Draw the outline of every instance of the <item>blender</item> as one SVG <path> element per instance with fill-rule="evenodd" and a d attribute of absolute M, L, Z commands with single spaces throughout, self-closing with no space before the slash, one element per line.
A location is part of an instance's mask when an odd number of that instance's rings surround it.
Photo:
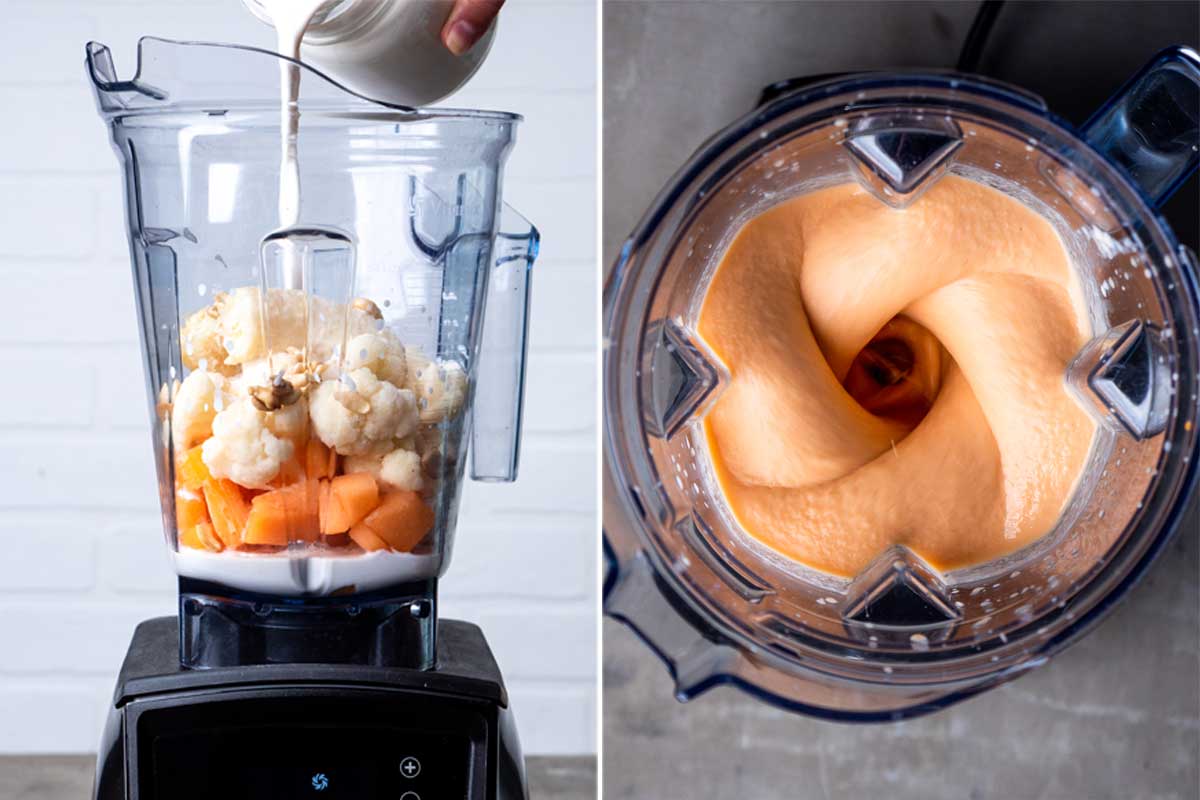
<path fill-rule="evenodd" d="M 88 43 L 86 68 L 123 171 L 128 229 L 166 543 L 179 579 L 179 616 L 147 620 L 136 629 L 121 671 L 101 743 L 95 798 L 285 797 L 524 798 L 524 765 L 502 676 L 478 626 L 437 616 L 437 583 L 448 565 L 468 443 L 474 480 L 514 481 L 520 441 L 529 273 L 538 248 L 538 231 L 502 202 L 502 173 L 521 117 L 503 112 L 398 108 L 358 96 L 300 62 L 299 178 L 303 189 L 296 225 L 278 230 L 280 56 L 257 48 L 146 38 L 139 41 L 137 69 L 129 79 L 119 79 L 108 47 Z"/>
<path fill-rule="evenodd" d="M 1078 131 L 1053 115 L 1040 98 L 1019 88 L 963 73 L 867 73 L 832 76 L 770 88 L 761 106 L 709 139 L 673 177 L 624 244 L 605 289 L 604 426 L 605 613 L 627 624 L 665 663 L 682 701 L 720 684 L 731 684 L 782 708 L 833 720 L 865 722 L 896 720 L 941 709 L 1038 667 L 1096 623 L 1143 574 L 1177 528 L 1196 483 L 1200 318 L 1196 257 L 1179 243 L 1156 210 L 1196 168 L 1200 111 L 1200 57 L 1185 47 L 1161 52 Z M 1092 335 L 1062 378 L 1099 430 L 1083 477 L 1054 527 L 1034 543 L 986 563 L 940 571 L 904 544 L 892 546 L 853 577 L 837 577 L 783 557 L 744 532 L 718 486 L 703 421 L 730 382 L 729 372 L 697 332 L 700 307 L 722 256 L 745 222 L 787 200 L 834 185 L 855 183 L 885 206 L 903 210 L 945 175 L 976 181 L 1016 199 L 1049 221 L 1066 247 L 1084 290 Z"/>

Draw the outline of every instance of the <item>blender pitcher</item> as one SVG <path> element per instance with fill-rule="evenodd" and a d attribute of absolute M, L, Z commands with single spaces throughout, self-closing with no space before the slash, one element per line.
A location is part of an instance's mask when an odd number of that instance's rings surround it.
<path fill-rule="evenodd" d="M 730 682 L 778 706 L 835 720 L 892 720 L 936 710 L 1035 668 L 1087 629 L 1135 583 L 1172 534 L 1196 485 L 1200 319 L 1195 255 L 1179 244 L 1156 210 L 1196 167 L 1200 61 L 1194 51 L 1177 47 L 1158 56 L 1078 132 L 1052 115 L 1040 98 L 1006 85 L 962 74 L 857 74 L 827 79 L 772 100 L 707 141 L 671 181 L 625 244 L 605 290 L 604 340 L 606 613 L 628 624 L 667 665 L 681 700 Z M 1092 336 L 1062 378 L 1099 429 L 1083 477 L 1054 528 L 1039 540 L 995 561 L 940 572 L 903 544 L 890 547 L 852 578 L 837 577 L 784 558 L 743 531 L 718 488 L 702 422 L 730 379 L 725 368 L 696 331 L 700 305 L 723 253 L 744 222 L 787 199 L 833 185 L 855 182 L 886 206 L 903 209 L 945 174 L 969 179 L 1005 192 L 1050 221 L 1066 247 L 1086 297 Z"/>
<path fill-rule="evenodd" d="M 501 201 L 502 171 L 520 116 L 487 111 L 415 110 L 368 101 L 301 63 L 298 147 L 301 202 L 297 224 L 278 230 L 280 55 L 247 47 L 146 38 L 139 41 L 137 73 L 119 80 L 107 47 L 93 42 L 87 46 L 87 71 L 123 169 L 128 229 L 149 392 L 156 463 L 167 543 L 180 579 L 181 661 L 191 667 L 312 660 L 428 667 L 434 658 L 435 586 L 448 564 L 469 434 L 474 479 L 514 481 L 518 460 L 530 266 L 537 253 L 538 232 Z"/>

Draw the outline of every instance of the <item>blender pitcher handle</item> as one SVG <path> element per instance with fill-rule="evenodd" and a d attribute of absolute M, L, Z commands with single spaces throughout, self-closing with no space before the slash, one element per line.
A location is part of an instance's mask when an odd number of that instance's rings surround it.
<path fill-rule="evenodd" d="M 500 231 L 496 236 L 491 273 L 489 277 L 483 327 L 476 370 L 475 397 L 472 407 L 471 478 L 482 481 L 515 481 L 518 467 L 527 347 L 528 316 L 532 265 L 537 255 L 540 237 L 536 228 L 505 203 L 501 210 Z"/>
<path fill-rule="evenodd" d="M 1087 121 L 1083 128 L 1084 138 L 1103 155 L 1123 169 L 1156 208 L 1161 206 L 1197 167 L 1200 136 L 1200 56 L 1190 47 L 1176 46 L 1161 52 Z"/>

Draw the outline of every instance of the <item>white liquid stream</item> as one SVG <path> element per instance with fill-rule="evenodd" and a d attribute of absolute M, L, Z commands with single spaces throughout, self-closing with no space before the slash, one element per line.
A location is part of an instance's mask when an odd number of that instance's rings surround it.
<path fill-rule="evenodd" d="M 300 77 L 300 69 L 294 62 L 280 60 L 280 126 L 281 146 L 278 203 L 279 227 L 284 230 L 298 224 L 301 192 L 297 153 L 299 118 L 298 100 Z M 276 33 L 278 54 L 298 61 L 302 39 L 318 10 L 325 4 L 327 0 L 260 0 L 261 6 L 269 16 Z M 304 289 L 304 281 L 300 260 L 294 248 L 288 247 L 285 240 L 282 244 L 284 289 Z"/>
<path fill-rule="evenodd" d="M 279 200 L 279 219 L 281 228 L 293 227 L 297 222 L 299 216 L 300 188 L 296 147 L 299 121 L 298 101 L 300 70 L 293 62 L 280 61 L 281 149 Z M 270 17 L 276 32 L 278 53 L 298 61 L 301 42 L 314 16 L 326 0 L 260 0 L 262 6 Z"/>

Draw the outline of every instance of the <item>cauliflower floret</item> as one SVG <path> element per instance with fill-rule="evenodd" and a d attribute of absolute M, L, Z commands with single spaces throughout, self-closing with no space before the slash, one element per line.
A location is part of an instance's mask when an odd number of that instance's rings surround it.
<path fill-rule="evenodd" d="M 399 448 L 384 456 L 364 455 L 346 457 L 343 470 L 347 473 L 368 473 L 387 488 L 395 490 L 421 491 L 424 483 L 421 458 L 414 450 Z"/>
<path fill-rule="evenodd" d="M 344 340 L 350 340 L 362 334 L 380 331 L 383 322 L 362 308 L 340 304 L 294 289 L 270 289 L 267 294 L 267 326 L 264 332 L 259 288 L 243 286 L 233 292 L 220 315 L 219 323 L 221 343 L 228 354 L 224 363 L 232 365 L 244 364 L 265 357 L 268 346 L 274 354 L 289 348 L 303 349 L 308 343 L 311 361 L 327 361 Z"/>
<path fill-rule="evenodd" d="M 383 321 L 361 307 L 335 304 L 320 298 L 314 298 L 317 302 L 312 306 L 310 327 L 311 333 L 310 347 L 313 361 L 325 361 L 331 359 L 335 352 L 340 352 L 343 342 L 347 343 L 364 334 L 382 332 L 384 325 Z M 348 345 L 346 352 L 351 352 Z"/>
<path fill-rule="evenodd" d="M 420 382 L 422 377 L 430 366 L 431 362 L 421 349 L 415 346 L 406 346 L 405 350 L 407 373 L 405 387 L 419 394 Z"/>
<path fill-rule="evenodd" d="M 345 367 L 349 372 L 364 367 L 369 369 L 379 378 L 400 387 L 404 386 L 407 378 L 406 351 L 397 338 L 389 331 L 384 330 L 377 333 L 361 334 L 348 341 L 345 356 Z"/>
<path fill-rule="evenodd" d="M 171 427 L 177 452 L 182 452 L 199 443 L 211 435 L 213 420 L 217 413 L 215 394 L 220 389 L 214 377 L 204 370 L 197 370 L 190 373 L 176 391 L 172 406 Z"/>
<path fill-rule="evenodd" d="M 305 440 L 308 426 L 308 406 L 306 398 L 302 397 L 295 402 L 271 412 L 261 412 L 264 417 L 264 425 L 277 437 L 296 441 Z"/>
<path fill-rule="evenodd" d="M 234 290 L 220 316 L 220 330 L 227 356 L 224 363 L 232 365 L 242 364 L 266 356 L 268 343 L 272 350 L 283 350 L 287 347 L 304 347 L 307 324 L 307 295 L 299 290 L 271 290 L 267 292 L 267 323 L 264 330 L 259 288 L 243 287 Z"/>
<path fill-rule="evenodd" d="M 437 423 L 455 416 L 462 408 L 466 398 L 467 386 L 466 373 L 458 363 L 451 361 L 437 361 L 421 370 L 414 390 L 417 396 L 421 422 L 425 424 Z"/>
<path fill-rule="evenodd" d="M 336 380 L 323 381 L 310 394 L 310 412 L 313 430 L 323 443 L 345 456 L 386 453 L 394 448 L 393 440 L 410 435 L 415 430 L 418 420 L 415 396 L 410 390 L 397 388 L 394 384 L 379 380 L 369 369 L 359 368 Z"/>
<path fill-rule="evenodd" d="M 215 294 L 213 303 L 189 315 L 181 331 L 181 353 L 183 364 L 190 369 L 207 369 L 229 375 L 237 370 L 230 367 L 224 363 L 227 356 L 224 346 L 220 326 L 220 318 L 229 296 L 223 292 Z"/>
<path fill-rule="evenodd" d="M 466 373 L 458 363 L 453 361 L 431 360 L 417 347 L 406 347 L 405 351 L 408 366 L 407 387 L 417 395 L 421 423 L 426 424 L 435 424 L 452 417 L 460 411 L 466 399 L 467 385 Z"/>
<path fill-rule="evenodd" d="M 230 389 L 239 396 L 247 396 L 251 387 L 269 384 L 272 376 L 268 357 L 263 357 L 242 363 L 240 372 L 232 377 L 230 381 Z"/>
<path fill-rule="evenodd" d="M 423 484 L 421 457 L 413 450 L 397 449 L 382 459 L 379 480 L 383 483 L 397 490 L 421 491 Z"/>
<path fill-rule="evenodd" d="M 279 472 L 280 466 L 292 456 L 294 449 L 292 442 L 273 433 L 272 426 L 280 424 L 280 412 L 263 412 L 256 409 L 248 399 L 242 398 L 218 413 L 212 423 L 212 436 L 202 445 L 202 460 L 214 477 L 227 478 L 246 488 L 266 488 Z"/>

